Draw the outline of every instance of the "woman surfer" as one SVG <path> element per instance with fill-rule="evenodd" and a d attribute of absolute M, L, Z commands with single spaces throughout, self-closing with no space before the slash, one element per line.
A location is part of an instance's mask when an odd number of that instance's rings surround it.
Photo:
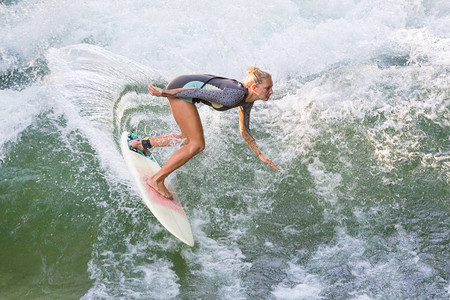
<path fill-rule="evenodd" d="M 250 111 L 255 101 L 260 100 L 267 101 L 273 93 L 272 88 L 273 84 L 271 75 L 254 66 L 248 69 L 249 74 L 242 84 L 236 80 L 210 75 L 183 75 L 176 78 L 169 83 L 166 91 L 148 84 L 150 95 L 161 97 L 167 97 L 173 115 L 181 131 L 181 134 L 167 134 L 156 137 L 132 140 L 131 146 L 145 152 L 152 147 L 162 147 L 176 145 L 177 140 L 183 139 L 182 147 L 173 154 L 157 173 L 147 179 L 147 184 L 168 199 L 172 196 L 163 183 L 166 177 L 204 149 L 205 145 L 203 127 L 195 103 L 202 102 L 220 111 L 227 110 L 235 107 L 239 107 L 239 119 L 240 133 L 248 145 L 261 161 L 267 164 L 274 170 L 280 170 L 270 159 L 263 155 L 250 132 L 249 127 Z"/>

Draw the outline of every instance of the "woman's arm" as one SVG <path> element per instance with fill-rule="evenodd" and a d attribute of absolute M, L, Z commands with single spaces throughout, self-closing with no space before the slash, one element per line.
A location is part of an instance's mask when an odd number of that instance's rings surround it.
<path fill-rule="evenodd" d="M 163 90 L 155 87 L 149 83 L 149 91 L 153 96 L 174 97 L 180 98 L 199 99 L 206 101 L 210 103 L 216 103 L 229 108 L 237 106 L 241 102 L 243 101 L 246 94 L 245 90 L 232 88 L 218 89 L 212 89 L 190 88 L 179 88 L 167 90 Z"/>
<path fill-rule="evenodd" d="M 191 89 L 193 88 L 181 88 L 169 90 L 164 90 L 160 88 L 153 86 L 150 82 L 148 85 L 149 93 L 154 96 L 161 97 L 169 97 L 174 95 L 180 92 L 186 90 Z"/>
<path fill-rule="evenodd" d="M 249 120 L 250 114 L 249 110 L 252 108 L 248 108 L 246 111 L 241 105 L 239 108 L 239 124 L 241 136 L 242 136 L 250 148 L 257 156 L 261 161 L 269 165 L 270 168 L 274 170 L 280 170 L 280 168 L 275 165 L 270 159 L 263 155 L 251 134 L 250 135 L 249 128 Z"/>

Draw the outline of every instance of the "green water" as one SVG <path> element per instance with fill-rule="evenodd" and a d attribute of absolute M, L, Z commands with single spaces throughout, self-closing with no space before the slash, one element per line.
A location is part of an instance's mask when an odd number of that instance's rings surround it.
<path fill-rule="evenodd" d="M 121 180 L 102 165 L 100 149 L 95 150 L 80 131 L 68 129 L 66 118 L 49 111 L 37 115 L 16 141 L 7 144 L 1 170 L 1 254 L 2 299 L 79 299 L 96 286 L 106 294 L 95 294 L 92 298 L 159 298 L 150 292 L 158 282 L 175 289 L 174 294 L 166 293 L 164 297 L 214 298 L 228 288 L 239 295 L 254 299 L 268 299 L 275 286 L 287 290 L 309 278 L 313 281 L 304 283 L 309 289 L 320 288 L 320 296 L 329 299 L 351 298 L 355 291 L 385 299 L 420 299 L 424 294 L 436 299 L 445 298 L 448 282 L 449 240 L 448 169 L 447 160 L 439 160 L 429 155 L 448 147 L 448 129 L 420 113 L 412 113 L 407 124 L 399 131 L 388 127 L 376 133 L 385 138 L 409 146 L 414 138 L 416 148 L 405 147 L 405 153 L 382 168 L 376 154 L 378 148 L 370 142 L 372 129 L 387 121 L 382 113 L 372 113 L 359 120 L 335 118 L 320 123 L 315 137 L 302 147 L 293 147 L 287 139 L 274 144 L 270 135 L 256 132 L 273 154 L 301 151 L 305 154 L 281 160 L 282 172 L 274 173 L 261 167 L 235 133 L 211 146 L 177 173 L 173 179 L 193 226 L 196 246 L 190 249 L 166 232 L 141 202 L 130 182 Z M 126 125 L 135 111 L 131 110 L 120 116 Z M 161 149 L 158 155 L 167 158 L 173 149 Z M 151 281 L 142 280 L 148 272 L 157 274 Z M 226 115 L 225 124 L 232 130 L 231 115 Z M 127 287 L 140 293 L 131 297 L 126 292 Z M 137 126 L 141 132 L 147 123 L 145 118 Z M 152 106 L 143 109 L 142 115 L 151 114 Z M 276 122 L 272 132 L 281 131 Z M 215 140 L 216 136 L 207 134 L 207 139 Z M 301 266 L 302 274 L 293 266 Z M 167 116 L 167 109 L 158 112 Z"/>
<path fill-rule="evenodd" d="M 226 2 L 178 1 L 103 1 L 92 3 L 67 1 L 25 0 L 0 2 L 0 272 L 0 299 L 268 299 L 272 300 L 329 299 L 369 300 L 374 299 L 450 299 L 450 129 L 449 122 L 450 90 L 448 5 L 441 1 L 388 1 L 381 7 L 379 1 L 271 1 L 256 5 L 247 1 Z M 156 135 L 179 131 L 165 99 L 150 96 L 146 91 L 149 81 L 162 88 L 176 75 L 198 73 L 209 73 L 240 79 L 245 76 L 245 68 L 255 64 L 273 74 L 274 94 L 268 102 L 255 102 L 249 126 L 262 152 L 283 170 L 275 173 L 257 159 L 240 136 L 237 110 L 220 113 L 198 104 L 206 141 L 206 149 L 169 177 L 192 224 L 195 246 L 191 249 L 167 232 L 144 205 L 124 162 L 117 142 L 122 131 L 135 127 L 140 134 Z M 163 164 L 177 148 L 154 149 L 156 158 Z"/>

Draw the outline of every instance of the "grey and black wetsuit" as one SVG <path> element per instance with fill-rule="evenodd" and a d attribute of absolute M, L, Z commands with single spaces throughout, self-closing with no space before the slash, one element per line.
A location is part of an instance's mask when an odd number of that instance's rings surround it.
<path fill-rule="evenodd" d="M 167 87 L 167 90 L 182 88 L 191 88 L 175 93 L 173 96 L 180 98 L 188 102 L 193 103 L 201 102 L 208 105 L 217 110 L 222 111 L 237 107 L 244 113 L 244 124 L 247 132 L 252 136 L 249 127 L 250 112 L 253 106 L 253 102 L 248 103 L 244 101 L 248 94 L 248 90 L 243 85 L 243 84 L 235 80 L 211 75 L 203 74 L 205 75 L 184 75 L 177 77 L 170 82 Z"/>

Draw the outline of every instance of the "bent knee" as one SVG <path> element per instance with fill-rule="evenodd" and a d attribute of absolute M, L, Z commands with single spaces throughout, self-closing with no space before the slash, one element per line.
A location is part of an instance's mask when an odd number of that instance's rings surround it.
<path fill-rule="evenodd" d="M 198 154 L 204 150 L 205 148 L 205 143 L 203 142 L 189 142 L 187 146 L 188 146 L 190 151 L 192 155 L 193 156 Z"/>

